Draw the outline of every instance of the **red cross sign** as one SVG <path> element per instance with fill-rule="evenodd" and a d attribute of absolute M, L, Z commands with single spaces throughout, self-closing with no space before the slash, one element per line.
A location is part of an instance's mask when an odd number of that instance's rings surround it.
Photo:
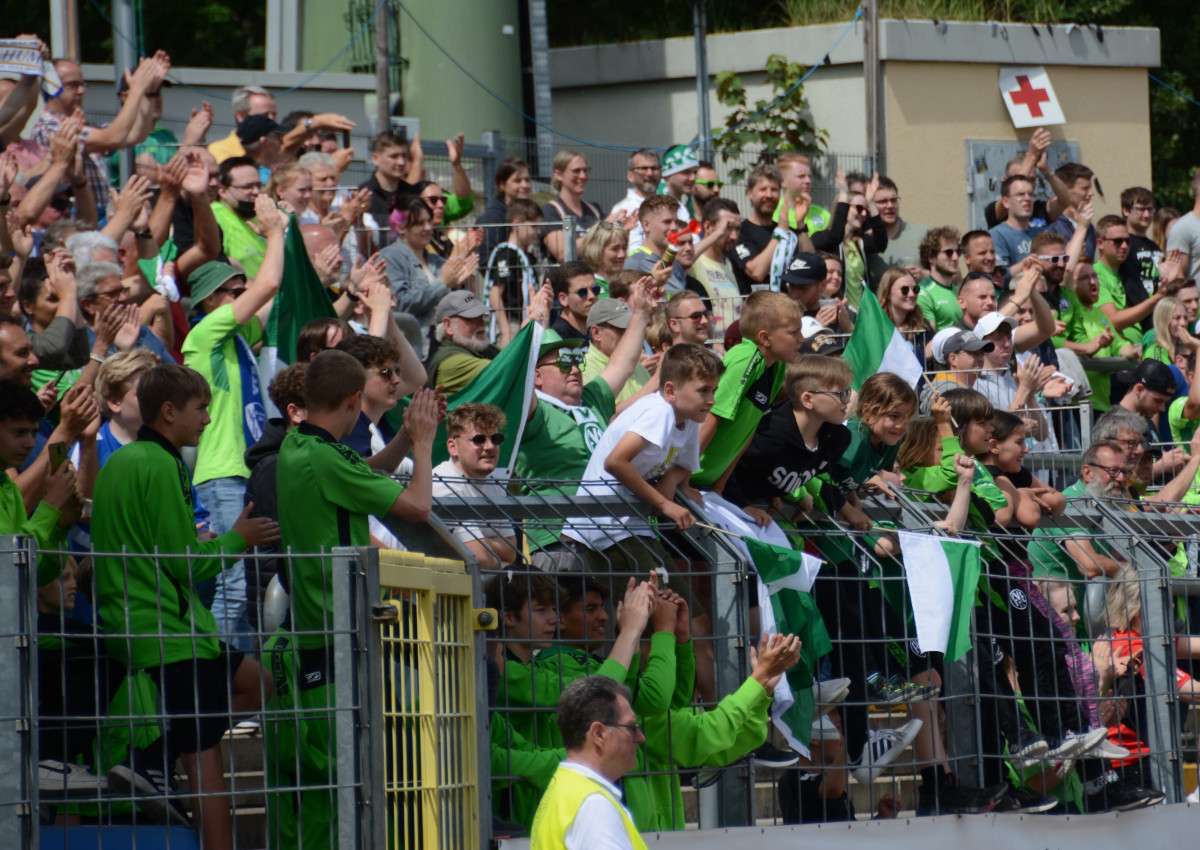
<path fill-rule="evenodd" d="M 1066 123 L 1045 68 L 1038 67 L 1001 67 L 999 73 L 999 87 L 1014 126 L 1020 128 L 1043 126 Z"/>

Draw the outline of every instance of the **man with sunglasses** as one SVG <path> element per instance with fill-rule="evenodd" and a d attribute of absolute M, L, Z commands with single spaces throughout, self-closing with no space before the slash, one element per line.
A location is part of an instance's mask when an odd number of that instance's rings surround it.
<path fill-rule="evenodd" d="M 700 161 L 694 182 L 692 196 L 696 217 L 703 220 L 705 208 L 708 202 L 720 196 L 720 192 L 723 187 L 723 183 L 720 179 L 713 163 L 706 161 Z"/>
<path fill-rule="evenodd" d="M 1127 305 L 1125 288 L 1118 270 L 1129 254 L 1130 237 L 1125 218 L 1115 215 L 1106 215 L 1098 221 L 1096 242 L 1097 254 L 1094 268 L 1100 282 L 1099 298 L 1097 304 L 1123 339 L 1140 350 L 1142 339 L 1141 321 L 1150 316 L 1158 303 L 1164 296 L 1163 291 L 1156 292 L 1137 304 Z"/>
<path fill-rule="evenodd" d="M 447 449 L 450 457 L 433 469 L 433 498 L 458 497 L 464 498 L 479 497 L 502 498 L 507 494 L 504 487 L 490 477 L 496 467 L 500 447 L 504 442 L 505 413 L 492 404 L 467 403 L 457 407 L 447 415 Z M 514 562 L 519 557 L 515 528 L 493 522 L 483 523 L 464 522 L 449 525 L 450 532 L 471 551 L 485 569 L 498 568 Z"/>
<path fill-rule="evenodd" d="M 923 315 L 936 331 L 954 325 L 963 315 L 956 296 L 956 290 L 961 277 L 959 261 L 962 254 L 958 229 L 949 226 L 934 228 L 927 232 L 919 247 L 919 256 L 922 267 L 929 270 L 929 275 L 919 282 L 920 290 L 917 301 Z"/>
<path fill-rule="evenodd" d="M 596 283 L 595 276 L 590 266 L 583 260 L 572 260 L 552 269 L 549 278 L 554 296 L 560 309 L 558 316 L 549 326 L 562 340 L 580 340 L 579 347 L 586 348 L 588 337 L 587 315 L 598 298 L 600 288 Z"/>

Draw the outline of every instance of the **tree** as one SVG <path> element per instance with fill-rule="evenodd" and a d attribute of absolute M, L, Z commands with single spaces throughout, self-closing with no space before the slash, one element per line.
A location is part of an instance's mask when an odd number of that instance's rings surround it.
<path fill-rule="evenodd" d="M 766 75 L 771 87 L 771 98 L 757 100 L 753 107 L 748 107 L 745 87 L 739 75 L 732 71 L 720 71 L 715 77 L 718 101 L 732 110 L 726 117 L 724 132 L 718 127 L 713 134 L 722 133 L 713 142 L 723 161 L 741 160 L 748 146 L 759 150 L 751 166 L 773 162 L 778 154 L 786 152 L 817 153 L 827 148 L 828 133 L 811 124 L 809 107 L 800 82 L 807 69 L 798 63 L 790 62 L 784 56 L 770 55 L 766 63 Z M 739 167 L 729 170 L 731 182 L 741 182 L 747 169 Z"/>

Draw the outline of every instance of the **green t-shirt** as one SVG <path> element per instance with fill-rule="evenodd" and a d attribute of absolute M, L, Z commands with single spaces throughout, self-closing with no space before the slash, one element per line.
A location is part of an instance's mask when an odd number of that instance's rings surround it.
<path fill-rule="evenodd" d="M 549 484 L 529 486 L 528 491 L 545 495 L 574 494 L 585 471 L 592 452 L 615 412 L 616 403 L 611 389 L 605 380 L 599 379 L 585 383 L 580 405 L 569 412 L 561 402 L 556 403 L 539 393 L 538 403 L 526 426 L 516 461 L 515 472 L 517 478 L 550 479 L 568 482 L 560 485 Z M 539 522 L 525 529 L 531 544 L 539 548 L 557 543 L 562 522 Z"/>
<path fill-rule="evenodd" d="M 853 417 L 846 423 L 851 435 L 851 444 L 842 457 L 836 460 L 831 470 L 822 477 L 834 484 L 844 494 L 855 492 L 870 478 L 881 470 L 891 471 L 894 467 L 899 448 L 903 441 L 893 446 L 882 445 L 877 450 L 872 444 L 869 428 L 857 417 Z"/>
<path fill-rule="evenodd" d="M 280 449 L 276 471 L 281 548 L 290 547 L 293 552 L 322 553 L 338 546 L 370 546 L 368 515 L 386 516 L 404 487 L 389 477 L 375 473 L 355 451 L 335 440 L 329 432 L 304 422 L 287 433 Z M 316 555 L 289 560 L 289 588 L 295 614 L 294 627 L 299 631 L 319 630 L 326 633 L 332 628 L 332 558 Z M 323 646 L 327 635 L 300 635 L 299 642 L 302 649 Z"/>
<path fill-rule="evenodd" d="M 1187 446 L 1195 434 L 1200 421 L 1185 418 L 1183 413 L 1187 400 L 1186 395 L 1176 399 L 1170 404 L 1167 412 L 1169 425 L 1172 437 L 1172 441 L 1178 445 Z"/>
<path fill-rule="evenodd" d="M 243 219 L 221 201 L 210 203 L 216 220 L 222 231 L 223 237 L 222 249 L 227 257 L 238 260 L 250 280 L 256 277 L 265 255 L 266 239 L 255 232 L 247 221 Z"/>
<path fill-rule="evenodd" d="M 1126 297 L 1123 284 L 1117 271 L 1110 268 L 1102 262 L 1098 261 L 1093 265 L 1099 279 L 1099 295 L 1096 307 L 1111 302 L 1118 311 L 1124 310 L 1126 306 Z M 1125 342 L 1138 346 L 1142 345 L 1142 334 L 1138 322 L 1134 324 L 1117 334 Z"/>
<path fill-rule="evenodd" d="M 0 473 L 0 535 L 28 535 L 33 537 L 39 549 L 62 549 L 68 531 L 57 526 L 62 511 L 43 501 L 38 504 L 32 516 L 27 515 L 22 495 L 16 483 L 6 474 Z M 37 560 L 37 586 L 41 587 L 59 576 L 61 568 L 58 558 L 47 556 L 39 552 Z"/>
<path fill-rule="evenodd" d="M 1082 582 L 1086 577 L 1061 543 L 1051 540 L 1036 540 L 1029 543 L 1028 552 L 1035 578 L 1048 578 L 1054 580 Z M 1039 527 L 1033 530 L 1033 536 L 1039 538 L 1058 538 L 1089 537 L 1098 552 L 1106 555 L 1111 552 L 1111 547 L 1104 539 L 1092 537 L 1089 531 L 1079 527 Z M 1068 500 L 1081 498 L 1087 495 L 1084 483 L 1081 478 L 1062 491 Z M 1082 596 L 1082 587 L 1076 587 Z"/>
<path fill-rule="evenodd" d="M 805 217 L 805 223 L 808 233 L 811 234 L 828 228 L 833 217 L 828 210 L 816 205 L 811 205 Z M 781 199 L 772 218 L 773 222 L 778 223 L 786 199 L 781 194 Z M 790 228 L 795 229 L 797 225 L 794 208 L 789 208 L 788 213 L 788 224 Z"/>
<path fill-rule="evenodd" d="M 955 325 L 962 317 L 962 310 L 958 303 L 955 290 L 944 286 L 936 281 L 931 275 L 921 280 L 917 303 L 927 321 L 931 323 L 937 331 Z"/>
<path fill-rule="evenodd" d="M 1073 342 L 1082 343 L 1090 342 L 1106 330 L 1113 332 L 1113 341 L 1106 347 L 1099 350 L 1095 356 L 1102 357 L 1119 356 L 1121 347 L 1127 343 L 1123 336 L 1116 333 L 1107 317 L 1097 304 L 1090 307 L 1083 306 L 1073 291 L 1063 289 L 1063 295 L 1071 305 L 1064 338 Z M 1093 390 L 1092 403 L 1095 410 L 1102 413 L 1108 410 L 1111 405 L 1111 373 L 1088 371 L 1086 373 Z"/>
<path fill-rule="evenodd" d="M 229 566 L 245 548 L 245 539 L 234 530 L 205 543 L 198 542 L 189 472 L 177 450 L 154 430 L 143 426 L 136 439 L 111 455 L 95 479 L 91 538 L 96 552 L 159 552 L 165 555 L 197 554 L 191 558 L 130 555 L 125 558 L 96 556 L 95 575 L 98 613 L 105 633 L 148 636 L 139 638 L 111 638 L 108 651 L 133 670 L 193 658 L 216 658 L 219 653 L 216 620 L 194 592 L 194 584 L 217 575 L 224 566 Z"/>
<path fill-rule="evenodd" d="M 764 355 L 752 340 L 745 339 L 726 353 L 724 360 L 725 370 L 718 384 L 711 413 L 721 420 L 707 448 L 701 456 L 701 468 L 691 476 L 692 486 L 709 487 L 721 477 L 748 444 L 760 420 L 779 392 L 786 370 L 786 363 L 779 361 L 768 368 Z"/>
<path fill-rule="evenodd" d="M 242 458 L 246 450 L 241 372 L 235 336 L 240 335 L 252 346 L 262 340 L 262 331 L 256 316 L 245 325 L 238 325 L 231 303 L 218 308 L 199 322 L 186 337 L 182 349 L 185 365 L 201 373 L 209 382 L 212 394 L 209 410 L 211 422 L 204 431 L 199 444 L 194 477 L 197 483 L 228 477 L 248 478 L 250 473 Z"/>

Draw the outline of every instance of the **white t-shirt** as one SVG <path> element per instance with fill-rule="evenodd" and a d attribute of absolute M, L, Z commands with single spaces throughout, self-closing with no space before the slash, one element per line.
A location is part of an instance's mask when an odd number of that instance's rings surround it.
<path fill-rule="evenodd" d="M 432 472 L 433 477 L 432 494 L 434 499 L 452 496 L 466 498 L 478 497 L 491 498 L 504 498 L 507 492 L 500 483 L 490 478 L 480 479 L 468 478 L 449 458 L 435 467 Z M 516 537 L 516 530 L 510 525 L 502 525 L 492 521 L 480 520 L 446 524 L 449 529 L 459 541 L 464 544 L 487 537 Z"/>
<path fill-rule="evenodd" d="M 598 792 L 589 795 L 583 800 L 572 824 L 564 837 L 564 843 L 567 850 L 633 850 L 631 845 L 622 815 L 603 794 Z M 601 774 L 578 762 L 564 761 L 560 766 L 593 780 L 605 788 L 618 803 L 623 799 L 620 789 Z M 632 820 L 628 810 L 624 808 L 624 813 Z"/>
<path fill-rule="evenodd" d="M 634 432 L 650 443 L 632 461 L 633 468 L 643 479 L 653 483 L 659 479 L 673 466 L 680 466 L 690 471 L 700 469 L 699 423 L 690 420 L 677 428 L 675 411 L 661 394 L 656 392 L 639 400 L 614 419 L 604 432 L 588 463 L 578 494 L 582 496 L 604 496 L 617 495 L 633 499 L 633 494 L 604 468 L 609 455 L 626 433 Z M 630 536 L 654 536 L 651 529 L 631 518 L 596 517 L 567 523 L 564 534 L 597 550 L 602 550 Z"/>

